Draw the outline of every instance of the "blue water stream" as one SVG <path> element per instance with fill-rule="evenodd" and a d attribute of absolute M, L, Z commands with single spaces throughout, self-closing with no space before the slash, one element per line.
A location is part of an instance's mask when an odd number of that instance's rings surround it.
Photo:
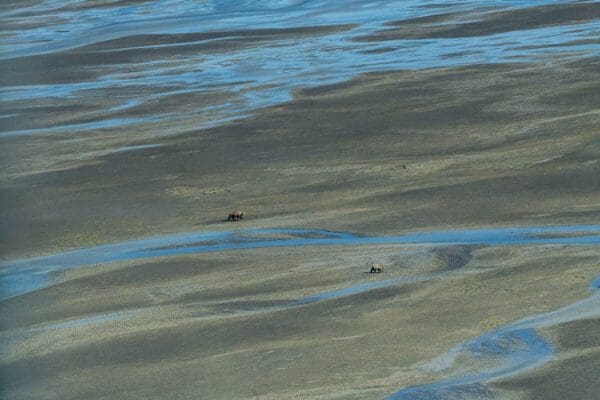
<path fill-rule="evenodd" d="M 7 261 L 0 264 L 0 285 L 3 299 L 25 294 L 51 285 L 53 275 L 61 271 L 93 264 L 185 254 L 279 247 L 394 244 L 403 245 L 599 245 L 600 241 L 600 225 L 574 225 L 568 226 L 526 227 L 458 230 L 416 233 L 407 235 L 375 237 L 313 229 L 265 229 L 192 233 L 158 237 L 106 245 L 35 258 Z M 554 311 L 521 320 L 463 343 L 440 357 L 432 365 L 442 378 L 431 384 L 405 388 L 389 396 L 387 400 L 435 400 L 489 398 L 492 394 L 486 382 L 530 369 L 540 365 L 553 357 L 556 350 L 550 341 L 538 333 L 537 329 L 580 318 L 600 316 L 600 276 L 591 284 L 595 294 L 589 298 Z M 400 277 L 367 282 L 357 285 L 301 298 L 290 302 L 269 307 L 264 310 L 294 307 L 339 298 L 394 285 L 424 281 L 435 278 L 436 274 L 423 274 L 410 277 Z M 114 320 L 109 316 L 86 317 L 82 323 Z M 69 326 L 77 324 L 77 320 L 66 322 Z"/>
<path fill-rule="evenodd" d="M 62 1 L 45 0 L 0 10 L 0 59 L 57 54 L 118 38 L 137 38 L 142 41 L 133 46 L 138 50 L 153 51 L 152 57 L 125 62 L 112 55 L 131 49 L 125 45 L 108 50 L 82 50 L 89 55 L 105 54 L 101 65 L 96 65 L 89 77 L 34 84 L 6 84 L 0 91 L 4 101 L 20 101 L 52 104 L 59 102 L 92 104 L 99 108 L 66 120 L 48 125 L 29 117 L 26 125 L 21 120 L 14 129 L 0 129 L 0 137 L 71 131 L 76 132 L 103 129 L 121 129 L 125 126 L 144 125 L 146 134 L 154 131 L 173 134 L 179 125 L 167 129 L 155 122 L 193 120 L 197 128 L 212 126 L 250 115 L 254 110 L 292 100 L 294 90 L 345 81 L 365 72 L 413 69 L 508 62 L 589 57 L 600 54 L 600 46 L 595 40 L 600 34 L 600 23 L 596 20 L 521 29 L 481 36 L 363 41 L 357 39 L 390 27 L 387 23 L 443 13 L 456 13 L 454 22 L 479 19 L 484 13 L 566 2 L 555 0 L 526 1 L 522 0 L 433 0 L 255 0 L 235 1 L 227 0 L 195 1 L 158 0 L 139 2 L 110 2 L 101 6 L 90 6 L 79 0 Z M 158 44 L 141 38 L 161 34 L 177 35 L 231 32 L 225 39 L 240 39 L 244 29 L 282 29 L 343 26 L 348 28 L 309 35 L 280 35 L 246 46 L 223 46 L 215 50 L 186 51 L 186 46 L 208 44 L 213 38 L 181 40 Z M 187 93 L 208 99 L 162 113 L 139 114 L 140 106 Z M 111 104 L 103 106 L 96 100 L 110 94 Z M 19 121 L 21 111 L 5 116 L 9 121 Z M 123 117 L 123 111 L 137 109 L 136 117 Z"/>
<path fill-rule="evenodd" d="M 449 245 L 467 244 L 494 245 L 553 244 L 572 245 L 600 245 L 600 225 L 572 225 L 568 226 L 525 227 L 441 231 L 416 233 L 397 236 L 364 236 L 355 234 L 312 229 L 264 229 L 186 233 L 124 242 L 82 249 L 51 255 L 26 259 L 7 261 L 0 263 L 0 298 L 12 297 L 33 291 L 51 284 L 52 275 L 61 271 L 93 264 L 165 256 L 222 251 L 262 248 L 339 245 L 398 244 L 426 244 Z"/>

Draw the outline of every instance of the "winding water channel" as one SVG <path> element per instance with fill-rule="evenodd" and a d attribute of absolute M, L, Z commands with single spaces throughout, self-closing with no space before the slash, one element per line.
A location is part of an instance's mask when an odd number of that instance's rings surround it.
<path fill-rule="evenodd" d="M 266 229 L 191 233 L 157 237 L 76 250 L 47 256 L 3 262 L 0 266 L 0 285 L 3 299 L 18 296 L 52 285 L 52 277 L 61 271 L 102 263 L 185 254 L 277 247 L 398 244 L 403 245 L 484 245 L 491 246 L 514 245 L 600 245 L 600 225 L 573 225 L 567 226 L 523 227 L 424 232 L 398 236 L 367 236 L 322 230 L 288 229 Z M 550 360 L 555 354 L 554 345 L 537 330 L 542 328 L 579 319 L 600 316 L 600 276 L 592 284 L 593 293 L 591 297 L 554 311 L 526 318 L 462 343 L 431 362 L 429 367 L 442 377 L 440 381 L 425 385 L 405 388 L 387 397 L 392 400 L 488 398 L 491 394 L 486 382 L 532 369 Z M 294 307 L 351 295 L 388 286 L 432 279 L 440 274 L 422 274 L 410 277 L 401 277 L 369 282 L 337 290 L 309 296 L 268 308 Z"/>

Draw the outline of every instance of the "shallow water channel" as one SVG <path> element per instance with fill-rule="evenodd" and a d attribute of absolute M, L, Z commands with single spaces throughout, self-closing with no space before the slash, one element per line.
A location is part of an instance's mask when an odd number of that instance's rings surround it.
<path fill-rule="evenodd" d="M 158 237 L 99 246 L 40 257 L 3 262 L 0 266 L 0 281 L 3 299 L 21 295 L 52 285 L 52 277 L 61 271 L 102 263 L 186 254 L 278 247 L 372 245 L 387 244 L 410 245 L 481 245 L 493 246 L 514 245 L 600 245 L 600 225 L 572 225 L 568 226 L 522 227 L 440 231 L 436 232 L 423 232 L 397 236 L 368 236 L 314 229 L 265 229 L 213 232 L 199 232 Z M 529 317 L 462 343 L 430 363 L 429 368 L 445 378 L 435 383 L 402 389 L 387 398 L 393 400 L 485 398 L 492 395 L 485 382 L 528 370 L 550 360 L 556 352 L 553 344 L 536 329 L 582 318 L 600 316 L 600 276 L 591 284 L 594 294 L 589 298 L 552 312 Z M 304 305 L 352 295 L 393 285 L 418 282 L 440 277 L 439 273 L 377 280 L 318 294 L 267 307 L 263 311 Z M 84 323 L 97 321 L 93 317 L 85 319 Z"/>

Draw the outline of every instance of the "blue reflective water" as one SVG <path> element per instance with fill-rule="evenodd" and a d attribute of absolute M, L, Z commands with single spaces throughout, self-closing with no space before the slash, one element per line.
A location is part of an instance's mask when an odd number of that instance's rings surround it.
<path fill-rule="evenodd" d="M 229 0 L 196 1 L 158 0 L 128 4 L 124 2 L 106 2 L 108 6 L 85 6 L 85 1 L 79 0 L 64 1 L 46 0 L 38 3 L 0 12 L 0 18 L 9 23 L 3 30 L 6 34 L 0 42 L 2 54 L 10 56 L 51 52 L 134 34 L 179 33 L 257 28 L 280 28 L 355 23 L 368 28 L 380 27 L 385 22 L 425 16 L 439 13 L 474 10 L 482 7 L 491 8 L 523 7 L 566 2 L 558 0 L 491 0 L 483 2 L 479 0 L 441 0 L 434 2 L 423 0 L 405 0 L 400 2 L 388 0 L 300 0 L 296 1 L 266 0 L 233 1 Z"/>
<path fill-rule="evenodd" d="M 10 130 L 0 131 L 0 138 L 4 137 L 30 135 L 34 134 L 51 133 L 69 130 L 84 130 L 101 129 L 123 127 L 139 123 L 149 123 L 160 120 L 161 116 L 156 116 L 154 117 L 132 118 L 125 118 L 103 119 L 86 123 L 61 125 L 54 126 L 46 128 L 36 128 L 30 129 Z M 126 146 L 135 149 L 136 146 Z"/>
<path fill-rule="evenodd" d="M 336 299 L 392 286 L 422 282 L 426 281 L 441 275 L 440 273 L 436 274 L 422 274 L 411 276 L 402 276 L 388 279 L 372 281 L 359 284 L 332 291 L 324 292 L 313 295 L 307 296 L 291 302 L 288 306 L 304 305 L 322 301 Z"/>
<path fill-rule="evenodd" d="M 538 332 L 538 329 L 587 318 L 600 318 L 600 276 L 592 283 L 593 295 L 587 299 L 574 303 L 553 311 L 525 318 L 501 328 L 462 343 L 439 357 L 431 363 L 431 369 L 443 376 L 439 381 L 429 384 L 404 388 L 386 398 L 388 400 L 446 400 L 494 398 L 492 391 L 486 386 L 487 382 L 533 369 L 551 360 L 556 350 L 552 343 Z"/>
<path fill-rule="evenodd" d="M 52 275 L 66 269 L 94 264 L 141 258 L 219 251 L 228 251 L 270 247 L 291 247 L 300 246 L 393 244 L 454 245 L 475 244 L 492 246 L 525 244 L 529 245 L 542 244 L 600 245 L 600 225 L 573 225 L 569 226 L 525 227 L 425 232 L 407 235 L 375 237 L 313 229 L 266 229 L 212 232 L 200 232 L 159 237 L 101 246 L 41 257 L 3 262 L 0 266 L 0 284 L 3 299 L 31 292 L 52 284 Z M 592 282 L 593 296 L 557 310 L 523 319 L 465 342 L 439 357 L 432 365 L 442 378 L 437 382 L 402 389 L 388 397 L 389 400 L 434 400 L 491 398 L 494 394 L 485 384 L 489 381 L 535 368 L 553 358 L 555 348 L 550 341 L 538 333 L 537 329 L 575 320 L 600 316 L 600 276 Z M 358 294 L 391 286 L 421 282 L 442 276 L 451 272 L 442 272 L 370 281 L 344 288 L 316 294 L 250 311 L 273 311 L 283 308 L 296 307 Z M 111 321 L 124 317 L 121 312 L 61 322 L 40 329 L 62 329 L 80 325 Z M 249 310 L 236 310 L 243 313 Z"/>
<path fill-rule="evenodd" d="M 387 400 L 447 400 L 492 398 L 492 393 L 483 383 L 492 379 L 523 371 L 549 360 L 554 355 L 554 346 L 545 338 L 537 333 L 534 328 L 520 329 L 513 329 L 507 328 L 485 334 L 465 343 L 455 350 L 460 355 L 468 359 L 469 368 L 475 372 L 461 371 L 451 378 L 430 384 L 405 388 L 388 397 Z"/>
<path fill-rule="evenodd" d="M 600 45 L 595 41 L 600 35 L 600 23 L 594 20 L 573 24 L 549 26 L 474 37 L 411 39 L 366 42 L 355 40 L 385 28 L 389 22 L 450 12 L 467 14 L 469 20 L 478 20 L 480 13 L 566 2 L 547 0 L 532 1 L 418 0 L 311 0 L 295 1 L 261 0 L 233 1 L 229 0 L 193 1 L 100 2 L 94 6 L 80 0 L 63 1 L 48 0 L 0 11 L 0 59 L 54 54 L 124 37 L 137 38 L 134 45 L 115 45 L 107 49 L 77 50 L 91 56 L 105 54 L 101 64 L 93 67 L 95 74 L 86 78 L 32 85 L 5 85 L 0 93 L 5 100 L 53 101 L 57 98 L 92 99 L 115 89 L 122 90 L 114 98 L 118 106 L 99 107 L 97 122 L 46 125 L 30 123 L 27 128 L 10 129 L 4 135 L 12 135 L 122 128 L 152 122 L 151 118 L 175 122 L 194 118 L 194 127 L 208 127 L 249 115 L 252 110 L 290 100 L 294 90 L 343 81 L 365 72 L 519 61 L 545 60 L 549 57 L 572 58 L 600 55 Z M 121 117 L 123 111 L 182 93 L 210 96 L 227 94 L 226 98 L 218 97 L 190 108 L 182 107 L 159 116 L 151 115 L 130 119 Z M 250 40 L 242 30 L 346 26 L 342 31 L 332 30 L 305 35 L 281 33 L 249 44 L 229 45 L 227 41 Z M 207 37 L 173 38 L 157 44 L 144 35 L 171 34 L 207 34 L 224 31 L 221 46 L 190 51 L 189 46 L 210 44 L 218 39 Z M 152 55 L 125 62 L 114 56 L 132 50 L 153 51 Z M 178 126 L 168 130 L 161 127 L 157 132 L 176 133 Z M 149 93 L 139 87 L 154 88 Z M 104 126 L 100 120 L 113 121 Z"/>
<path fill-rule="evenodd" d="M 363 236 L 350 233 L 336 232 L 314 229 L 267 229 L 186 233 L 125 242 L 70 251 L 58 254 L 28 259 L 0 262 L 0 279 L 1 299 L 29 292 L 50 283 L 51 275 L 60 271 L 95 264 L 136 259 L 198 253 L 264 248 L 339 245 L 406 244 L 427 244 L 448 245 L 471 244 L 494 245 L 544 244 L 600 245 L 600 225 L 573 225 L 565 226 L 527 227 L 457 230 L 417 233 L 399 236 Z"/>

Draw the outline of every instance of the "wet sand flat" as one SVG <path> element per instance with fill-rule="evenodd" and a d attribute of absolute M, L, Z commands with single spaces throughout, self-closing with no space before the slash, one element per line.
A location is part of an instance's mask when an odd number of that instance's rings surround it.
<path fill-rule="evenodd" d="M 589 282 L 595 277 L 598 252 L 595 247 L 543 246 L 532 248 L 521 246 L 495 248 L 476 246 L 420 247 L 388 246 L 333 248 L 264 249 L 185 256 L 148 261 L 101 265 L 66 272 L 60 284 L 3 302 L 2 341 L 15 344 L 3 348 L 2 375 L 6 398 L 69 398 L 94 397 L 160 398 L 180 396 L 184 398 L 383 398 L 402 387 L 434 381 L 438 375 L 427 364 L 457 343 L 522 317 L 554 309 L 587 296 Z M 304 305 L 290 306 L 290 300 L 390 277 L 403 277 L 407 279 L 385 287 Z M 374 261 L 386 264 L 386 274 L 366 274 L 368 263 Z M 430 278 L 412 283 L 408 278 L 427 274 Z"/>
<path fill-rule="evenodd" d="M 59 170 L 28 173 L 17 151 L 36 152 L 36 146 L 19 147 L 24 138 L 4 139 L 15 151 L 13 168 L 23 168 L 2 185 L 4 255 L 33 255 L 161 233 L 240 228 L 315 227 L 361 233 L 395 233 L 434 227 L 481 226 L 558 223 L 588 223 L 598 218 L 598 203 L 595 95 L 593 75 L 595 59 L 554 65 L 501 65 L 367 75 L 350 83 L 299 92 L 294 102 L 267 110 L 243 123 L 151 141 L 161 146 L 104 155 L 85 160 L 61 159 Z M 389 254 L 390 249 L 367 249 L 259 251 L 85 268 L 56 276 L 61 284 L 2 302 L 3 392 L 7 398 L 158 398 L 177 396 L 185 398 L 383 398 L 406 386 L 430 383 L 441 377 L 426 364 L 455 345 L 521 317 L 548 311 L 588 296 L 588 284 L 597 274 L 597 250 L 564 247 L 475 250 L 468 267 L 478 271 L 382 288 L 347 297 L 295 307 L 287 306 L 296 299 L 382 277 L 363 274 L 366 262 Z M 567 369 L 573 373 L 594 365 L 592 344 L 580 355 L 562 355 L 543 370 L 491 386 L 492 393 L 521 393 L 524 399 L 542 395 L 537 386 Z M 434 256 L 400 252 L 384 260 L 401 271 L 435 268 Z M 238 223 L 223 223 L 224 211 L 243 206 L 250 218 Z M 45 150 L 58 137 L 29 139 Z"/>
<path fill-rule="evenodd" d="M 593 399 L 600 389 L 600 383 L 597 377 L 597 372 L 600 367 L 600 345 L 597 335 L 593 334 L 599 328 L 600 322 L 599 318 L 590 318 L 579 321 L 563 324 L 555 328 L 550 332 L 560 348 L 560 357 L 541 370 L 529 373 L 524 376 L 516 377 L 499 382 L 495 386 L 500 389 L 521 392 L 523 398 L 538 399 L 562 399 L 574 396 Z"/>
<path fill-rule="evenodd" d="M 481 8 L 475 8 L 469 13 L 460 12 L 439 14 L 411 19 L 406 19 L 389 24 L 394 27 L 363 37 L 359 40 L 375 40 L 373 41 L 416 38 L 456 38 L 476 36 L 481 36 L 557 26 L 571 25 L 597 20 L 600 16 L 600 5 L 594 2 L 576 3 L 569 4 L 555 4 L 526 7 L 517 9 L 511 8 L 499 11 L 491 7 L 485 7 L 483 3 Z"/>
<path fill-rule="evenodd" d="M 0 287 L 18 290 L 0 294 L 0 397 L 8 399 L 383 399 L 414 399 L 409 388 L 440 384 L 428 398 L 596 399 L 599 356 L 597 294 L 599 247 L 576 242 L 600 222 L 600 56 L 597 2 L 492 2 L 486 7 L 472 0 L 427 2 L 313 1 L 177 2 L 147 1 L 49 2 L 5 2 L 0 7 Z M 264 240 L 385 237 L 423 232 L 429 238 L 446 229 L 578 225 L 575 233 L 540 232 L 538 242 L 435 244 L 427 238 L 408 244 L 359 241 L 331 246 L 252 248 L 239 245 Z M 508 350 L 525 353 L 515 335 L 500 345 L 479 340 L 536 315 L 547 323 L 519 332 L 539 345 L 540 358 L 523 356 L 524 364 L 463 387 L 444 383 L 512 360 Z M 226 248 L 198 255 L 184 248 L 219 246 L 219 234 L 232 235 Z M 475 343 L 492 350 L 477 361 L 457 351 Z M 175 238 L 188 232 L 217 236 L 187 243 Z M 248 218 L 234 223 L 225 221 L 231 210 L 244 210 Z M 156 239 L 156 247 L 137 248 L 121 242 Z M 373 262 L 386 266 L 383 274 L 366 273 Z M 545 320 L 555 310 L 570 317 Z M 110 246 L 60 254 L 106 243 Z"/>
<path fill-rule="evenodd" d="M 492 65 L 368 75 L 348 83 L 301 91 L 294 102 L 262 111 L 257 117 L 231 125 L 151 141 L 153 147 L 76 159 L 90 143 L 110 143 L 112 135 L 86 138 L 87 143 L 72 142 L 69 135 L 2 138 L 9 166 L 2 185 L 3 255 L 29 255 L 162 233 L 225 229 L 233 225 L 221 223 L 229 208 L 242 208 L 250 216 L 243 227 L 310 227 L 374 234 L 403 232 L 418 228 L 571 223 L 587 223 L 598 219 L 600 197 L 597 131 L 600 121 L 597 109 L 599 88 L 596 73 L 597 59 L 545 65 Z"/>

